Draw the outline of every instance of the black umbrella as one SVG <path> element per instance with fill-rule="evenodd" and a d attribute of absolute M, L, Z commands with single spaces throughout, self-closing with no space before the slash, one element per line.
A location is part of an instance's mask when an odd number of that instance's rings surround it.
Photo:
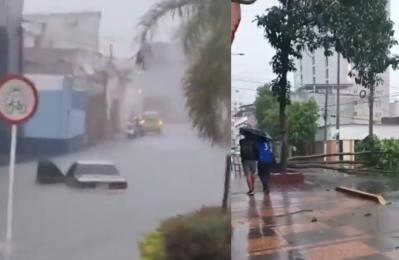
<path fill-rule="evenodd" d="M 240 128 L 240 134 L 244 135 L 245 136 L 259 138 L 265 140 L 271 141 L 273 140 L 271 136 L 269 134 L 262 130 L 257 128 L 247 127 L 244 127 Z"/>

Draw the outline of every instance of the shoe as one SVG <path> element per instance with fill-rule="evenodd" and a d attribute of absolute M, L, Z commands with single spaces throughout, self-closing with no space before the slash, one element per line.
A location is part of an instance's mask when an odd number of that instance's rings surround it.
<path fill-rule="evenodd" d="M 270 190 L 268 189 L 264 189 L 264 194 L 269 194 L 270 192 Z"/>
<path fill-rule="evenodd" d="M 254 191 L 252 190 L 250 191 L 248 191 L 247 194 L 249 196 L 254 196 Z"/>

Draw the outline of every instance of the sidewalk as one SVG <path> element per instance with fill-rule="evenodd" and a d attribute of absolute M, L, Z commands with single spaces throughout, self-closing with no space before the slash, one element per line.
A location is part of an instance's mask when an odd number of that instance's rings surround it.
<path fill-rule="evenodd" d="M 399 197 L 398 194 L 391 196 L 392 202 L 391 206 L 380 206 L 373 202 L 347 196 L 337 192 L 333 189 L 337 186 L 333 177 L 329 184 L 324 181 L 317 181 L 314 175 L 305 174 L 305 183 L 295 187 L 283 187 L 273 186 L 269 197 L 258 192 L 252 199 L 245 194 L 245 179 L 234 180 L 232 185 L 231 209 L 233 230 L 232 245 L 232 260 L 238 260 L 249 259 L 253 260 L 296 259 L 316 260 L 361 259 L 399 259 L 399 205 L 394 199 Z M 352 184 L 357 181 L 349 177 Z"/>

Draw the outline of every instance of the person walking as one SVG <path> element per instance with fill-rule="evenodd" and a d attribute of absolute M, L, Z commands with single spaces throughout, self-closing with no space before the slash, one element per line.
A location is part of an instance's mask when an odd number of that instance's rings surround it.
<path fill-rule="evenodd" d="M 254 139 L 247 136 L 243 136 L 245 137 L 239 141 L 240 147 L 240 154 L 244 173 L 246 177 L 247 183 L 249 190 L 247 193 L 250 197 L 254 195 L 254 191 L 255 177 L 257 166 L 257 160 L 258 156 L 257 151 L 256 142 Z"/>
<path fill-rule="evenodd" d="M 257 167 L 258 165 L 258 174 L 260 179 L 263 186 L 263 190 L 265 194 L 269 194 L 270 191 L 269 186 L 269 181 L 271 173 L 271 170 L 275 161 L 275 157 L 273 153 L 272 145 L 270 140 L 263 139 L 259 141 L 257 146 L 259 155 L 258 162 Z"/>

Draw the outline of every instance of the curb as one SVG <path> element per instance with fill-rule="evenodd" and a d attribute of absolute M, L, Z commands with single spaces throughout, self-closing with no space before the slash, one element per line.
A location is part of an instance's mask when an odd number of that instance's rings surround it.
<path fill-rule="evenodd" d="M 371 200 L 385 206 L 385 205 L 389 204 L 387 202 L 382 195 L 370 193 L 359 190 L 341 186 L 336 188 L 336 191 L 344 193 L 350 195 L 357 196 L 361 197 L 365 199 Z"/>

